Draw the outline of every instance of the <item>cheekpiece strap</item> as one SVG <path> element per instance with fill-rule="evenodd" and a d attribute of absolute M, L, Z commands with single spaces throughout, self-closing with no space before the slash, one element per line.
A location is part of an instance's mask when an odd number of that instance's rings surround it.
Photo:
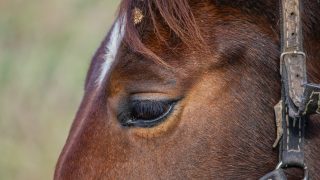
<path fill-rule="evenodd" d="M 282 15 L 282 26 L 281 30 L 282 44 L 282 52 L 280 60 L 281 67 L 280 71 L 282 76 L 283 85 L 285 86 L 286 96 L 288 96 L 287 103 L 289 107 L 289 116 L 293 117 L 298 115 L 299 108 L 302 104 L 305 87 L 306 82 L 307 84 L 306 65 L 306 56 L 303 50 L 303 44 L 300 8 L 300 0 L 282 0 L 282 7 L 281 11 Z"/>

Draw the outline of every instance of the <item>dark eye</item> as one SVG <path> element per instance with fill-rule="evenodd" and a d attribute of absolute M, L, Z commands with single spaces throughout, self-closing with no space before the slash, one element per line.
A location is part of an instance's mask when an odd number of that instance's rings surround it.
<path fill-rule="evenodd" d="M 164 120 L 172 111 L 174 106 L 176 103 L 176 101 L 172 101 L 168 100 L 169 101 L 162 100 L 164 101 L 150 100 L 133 100 L 128 102 L 128 106 L 125 111 L 125 112 L 120 113 L 118 117 L 120 121 L 123 126 L 127 126 L 148 127 L 152 127 L 158 124 Z"/>

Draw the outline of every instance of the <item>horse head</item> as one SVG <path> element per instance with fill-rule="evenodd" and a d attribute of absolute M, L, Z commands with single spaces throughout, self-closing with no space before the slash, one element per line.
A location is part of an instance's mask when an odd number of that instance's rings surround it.
<path fill-rule="evenodd" d="M 275 138 L 275 128 L 273 106 L 280 100 L 281 88 L 279 70 L 280 42 L 279 28 L 279 2 L 275 0 L 237 0 L 179 0 L 175 1 L 157 0 L 122 0 L 116 21 L 92 60 L 86 79 L 84 96 L 70 131 L 67 141 L 58 161 L 54 179 L 182 179 L 189 178 L 222 179 L 256 179 L 274 168 L 278 158 L 277 152 L 271 148 Z M 303 20 L 305 48 L 308 53 L 308 74 L 313 81 L 319 82 L 320 73 L 319 48 L 320 16 L 319 5 L 316 0 L 309 0 L 304 2 Z M 320 129 L 320 121 L 310 121 L 306 142 L 306 157 L 309 161 L 310 173 L 314 174 L 315 180 L 320 177 L 314 170 L 319 167 L 320 149 L 315 145 L 320 143 L 320 138 L 316 138 Z"/>

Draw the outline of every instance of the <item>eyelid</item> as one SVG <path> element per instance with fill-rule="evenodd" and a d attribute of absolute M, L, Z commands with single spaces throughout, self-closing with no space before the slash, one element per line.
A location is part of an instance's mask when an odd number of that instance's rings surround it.
<path fill-rule="evenodd" d="M 160 116 L 155 119 L 146 121 L 144 120 L 137 120 L 129 119 L 126 123 L 126 124 L 131 126 L 134 125 L 132 126 L 147 127 L 151 127 L 157 125 L 159 123 L 171 113 L 174 108 L 174 107 L 176 103 L 177 102 L 169 102 L 170 106 L 167 111 Z"/>
<path fill-rule="evenodd" d="M 180 96 L 179 95 L 177 99 L 176 97 L 178 96 L 171 97 L 167 95 L 169 94 L 164 93 L 156 92 L 149 93 L 151 92 L 146 93 L 142 93 L 143 92 L 139 93 L 135 93 L 130 95 L 130 100 L 137 100 L 141 101 L 145 100 L 158 101 L 178 101 L 183 98 Z"/>
<path fill-rule="evenodd" d="M 177 103 L 179 99 L 164 99 L 162 98 L 158 100 L 152 99 L 141 99 L 141 96 L 138 100 L 138 98 L 133 98 L 136 99 L 130 98 L 127 102 L 124 108 L 119 113 L 117 116 L 119 121 L 122 126 L 127 127 L 131 127 L 150 128 L 156 126 L 161 123 L 165 121 L 168 116 L 174 111 L 174 108 Z M 146 101 L 155 101 L 149 103 L 161 103 L 166 104 L 167 108 L 160 114 L 159 112 L 159 116 L 153 119 L 143 119 L 135 118 L 132 114 L 132 110 L 129 105 L 133 103 L 133 101 L 137 101 L 141 102 Z"/>

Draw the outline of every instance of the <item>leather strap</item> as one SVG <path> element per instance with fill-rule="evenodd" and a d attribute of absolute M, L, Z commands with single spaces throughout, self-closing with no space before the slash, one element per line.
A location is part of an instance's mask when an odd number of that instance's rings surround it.
<path fill-rule="evenodd" d="M 282 53 L 280 59 L 280 71 L 282 79 L 281 81 L 282 85 L 281 100 L 275 107 L 276 122 L 277 128 L 277 138 L 274 146 L 275 148 L 280 141 L 279 150 L 279 163 L 275 170 L 262 177 L 261 180 L 285 180 L 287 179 L 283 169 L 294 167 L 299 168 L 304 170 L 304 180 L 309 179 L 307 167 L 304 156 L 304 138 L 306 127 L 306 122 L 310 114 L 316 113 L 320 114 L 320 85 L 307 83 L 306 62 L 306 56 L 303 50 L 303 40 L 301 14 L 301 4 L 302 0 L 281 0 L 281 41 Z"/>
<path fill-rule="evenodd" d="M 282 79 L 282 87 L 281 100 L 275 108 L 278 136 L 282 137 L 280 141 L 279 152 L 279 163 L 276 169 L 262 178 L 260 179 L 270 179 L 285 180 L 287 179 L 283 169 L 294 167 L 297 167 L 305 170 L 305 179 L 308 179 L 308 174 L 305 162 L 304 161 L 304 153 L 303 151 L 306 116 L 301 116 L 301 111 L 304 111 L 306 106 L 305 89 L 305 85 L 307 84 L 306 63 L 306 57 L 303 51 L 303 46 L 301 14 L 300 8 L 301 8 L 300 0 L 281 0 L 281 15 L 282 19 L 281 36 L 282 42 L 281 40 L 282 53 L 280 59 L 280 71 Z"/>
<path fill-rule="evenodd" d="M 290 166 L 298 167 L 303 168 L 305 167 L 303 147 L 304 145 L 304 136 L 305 128 L 306 116 L 296 116 L 295 112 L 290 108 L 292 104 L 291 98 L 288 92 L 289 87 L 288 86 L 288 76 L 284 73 L 287 73 L 285 68 L 283 65 L 282 86 L 282 105 L 283 109 L 281 109 L 282 113 L 281 119 L 283 131 L 282 139 L 281 143 L 279 147 L 279 156 L 280 162 L 283 166 L 284 169 Z M 294 114 L 294 117 L 290 116 L 290 113 Z M 303 94 L 301 95 L 302 100 Z"/>
<path fill-rule="evenodd" d="M 282 48 L 281 63 L 282 65 L 280 70 L 282 77 L 282 82 L 283 90 L 282 95 L 283 107 L 287 107 L 282 110 L 282 116 L 283 136 L 280 148 L 280 161 L 285 167 L 290 166 L 303 167 L 305 166 L 304 159 L 303 146 L 304 140 L 305 120 L 305 116 L 299 116 L 299 107 L 302 107 L 304 97 L 305 85 L 307 83 L 306 64 L 306 57 L 303 51 L 303 44 L 301 18 L 301 4 L 300 0 L 282 0 L 281 8 L 282 18 Z"/>
<path fill-rule="evenodd" d="M 281 11 L 282 15 L 282 30 L 281 34 L 282 40 L 281 68 L 280 70 L 281 74 L 284 78 L 283 82 L 285 87 L 286 93 L 290 98 L 288 98 L 289 112 L 289 116 L 292 117 L 297 116 L 298 112 L 298 107 L 300 107 L 302 103 L 302 99 L 304 92 L 304 86 L 307 82 L 306 67 L 306 57 L 303 51 L 303 44 L 300 8 L 300 0 L 282 0 L 282 7 Z"/>
<path fill-rule="evenodd" d="M 305 117 L 297 118 L 292 118 L 287 115 L 286 114 L 283 120 L 283 125 L 284 129 L 283 138 L 280 149 L 281 157 L 280 156 L 281 161 L 280 162 L 284 165 L 281 167 L 285 168 L 290 167 L 290 166 L 303 168 L 306 166 L 304 160 L 304 150 L 303 152 L 304 143 L 305 125 L 306 119 Z"/>

